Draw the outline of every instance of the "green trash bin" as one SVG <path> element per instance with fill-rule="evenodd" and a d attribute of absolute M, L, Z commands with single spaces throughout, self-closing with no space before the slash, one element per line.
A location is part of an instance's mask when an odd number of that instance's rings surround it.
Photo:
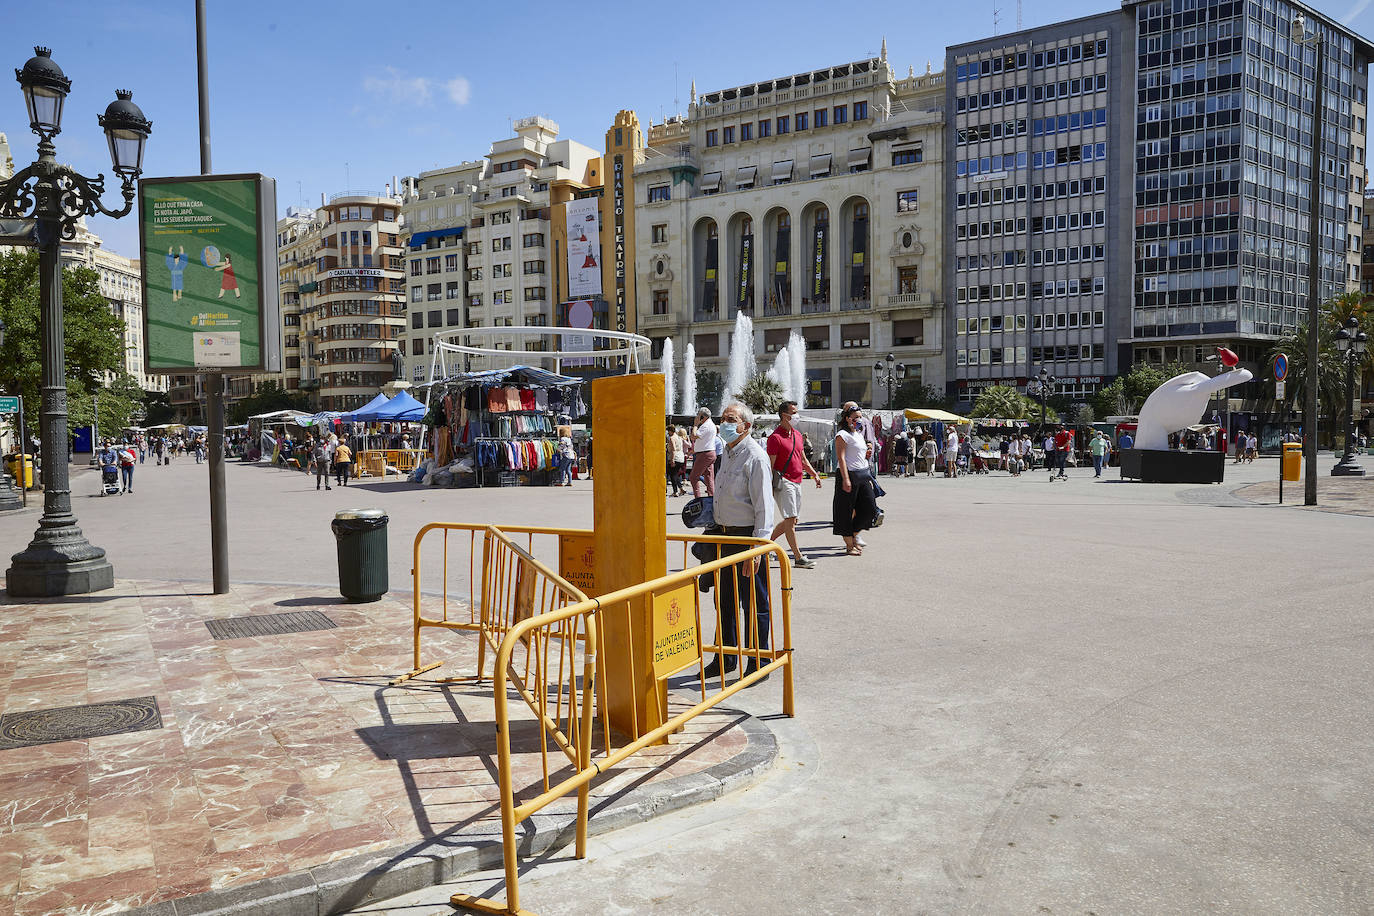
<path fill-rule="evenodd" d="M 389 589 L 387 538 L 388 517 L 382 509 L 348 509 L 337 512 L 330 526 L 336 538 L 340 593 L 351 602 L 367 602 L 379 600 Z"/>

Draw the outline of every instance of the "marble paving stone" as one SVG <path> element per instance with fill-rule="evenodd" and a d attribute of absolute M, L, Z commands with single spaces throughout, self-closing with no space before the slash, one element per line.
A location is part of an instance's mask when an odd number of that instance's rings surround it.
<path fill-rule="evenodd" d="M 0 751 L 0 916 L 42 916 L 64 912 L 109 912 L 224 889 L 406 844 L 421 852 L 461 829 L 500 834 L 491 683 L 445 685 L 421 679 L 390 688 L 387 681 L 412 667 L 411 604 L 395 595 L 365 606 L 298 600 L 313 597 L 270 586 L 239 586 L 223 597 L 190 593 L 181 584 L 121 580 L 105 602 L 46 600 L 24 617 L 0 615 L 0 711 L 13 712 L 147 695 L 158 697 L 163 729 Z M 593 785 L 598 800 L 649 779 L 700 772 L 728 758 L 746 745 L 730 714 L 712 712 L 672 739 Z M 214 641 L 205 619 L 318 609 L 338 625 L 332 630 Z M 537 727 L 522 702 L 513 709 L 513 780 L 522 799 L 543 791 Z M 472 675 L 476 667 L 476 635 L 430 631 L 425 634 L 425 660 L 445 660 L 432 676 Z M 550 741 L 551 779 L 570 771 Z M 563 800 L 546 809 L 549 818 L 566 817 L 576 802 Z"/>

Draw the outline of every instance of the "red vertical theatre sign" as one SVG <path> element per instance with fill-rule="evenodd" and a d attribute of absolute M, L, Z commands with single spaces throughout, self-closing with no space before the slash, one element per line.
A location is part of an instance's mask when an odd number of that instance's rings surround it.
<path fill-rule="evenodd" d="M 626 262 L 625 233 L 624 170 L 623 155 L 617 154 L 613 161 L 613 205 L 614 227 L 614 246 L 616 289 L 616 330 L 623 332 L 627 330 L 626 303 Z"/>

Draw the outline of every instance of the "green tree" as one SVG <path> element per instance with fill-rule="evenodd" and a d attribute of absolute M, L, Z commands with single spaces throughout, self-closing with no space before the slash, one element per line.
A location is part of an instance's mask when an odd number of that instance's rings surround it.
<path fill-rule="evenodd" d="M 40 297 L 37 252 L 26 250 L 0 254 L 0 318 L 5 322 L 6 336 L 0 351 L 0 388 L 6 393 L 23 395 L 26 403 L 26 424 L 31 434 L 38 432 L 40 419 L 39 398 L 41 375 Z M 63 306 L 67 387 L 73 392 L 88 392 L 104 388 L 108 374 L 124 372 L 124 321 L 113 314 L 99 290 L 98 273 L 80 267 L 63 270 Z M 70 426 L 84 425 L 74 415 Z"/>
<path fill-rule="evenodd" d="M 932 408 L 948 410 L 952 405 L 953 400 L 937 388 L 923 384 L 920 379 L 913 378 L 904 381 L 895 389 L 893 400 L 894 408 Z"/>
<path fill-rule="evenodd" d="M 264 413 L 288 409 L 309 411 L 309 400 L 307 395 L 299 392 L 293 393 L 286 389 L 278 382 L 270 380 L 261 384 L 253 394 L 236 402 L 230 406 L 226 413 L 228 424 L 240 424 L 246 422 L 249 417 Z"/>
<path fill-rule="evenodd" d="M 693 412 L 700 407 L 720 404 L 725 385 L 724 380 L 720 373 L 709 369 L 696 369 L 696 396 L 697 404 L 689 409 L 684 408 L 684 412 Z"/>
<path fill-rule="evenodd" d="M 70 380 L 68 386 L 69 427 L 74 428 L 95 424 L 102 438 L 114 438 L 121 429 L 131 425 L 138 425 L 143 416 L 143 391 L 134 378 L 126 372 L 121 371 L 107 384 L 91 387 L 81 380 Z"/>
<path fill-rule="evenodd" d="M 1169 379 L 1191 370 L 1182 363 L 1175 362 L 1158 367 L 1138 362 L 1125 376 L 1120 376 L 1089 399 L 1096 416 L 1102 417 L 1115 416 L 1133 416 L 1137 413 L 1149 394 Z"/>
<path fill-rule="evenodd" d="M 737 399 L 757 413 L 774 414 L 784 398 L 782 386 L 763 372 L 757 372 L 744 383 L 741 391 L 732 393 L 731 397 Z"/>
<path fill-rule="evenodd" d="M 151 390 L 143 393 L 143 417 L 145 425 L 153 426 L 172 422 L 176 415 L 167 392 Z"/>

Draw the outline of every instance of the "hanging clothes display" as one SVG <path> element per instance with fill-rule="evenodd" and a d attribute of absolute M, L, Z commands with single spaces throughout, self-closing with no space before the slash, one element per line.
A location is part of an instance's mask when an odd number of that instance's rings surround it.
<path fill-rule="evenodd" d="M 442 411 L 448 426 L 434 429 L 437 459 L 442 455 L 441 465 L 465 456 L 472 458 L 479 486 L 546 485 L 555 482 L 559 459 L 557 425 L 585 415 L 580 389 L 582 380 L 530 367 L 515 367 L 508 369 L 469 373 L 438 381 L 430 395 L 430 403 L 435 405 L 435 420 Z"/>

